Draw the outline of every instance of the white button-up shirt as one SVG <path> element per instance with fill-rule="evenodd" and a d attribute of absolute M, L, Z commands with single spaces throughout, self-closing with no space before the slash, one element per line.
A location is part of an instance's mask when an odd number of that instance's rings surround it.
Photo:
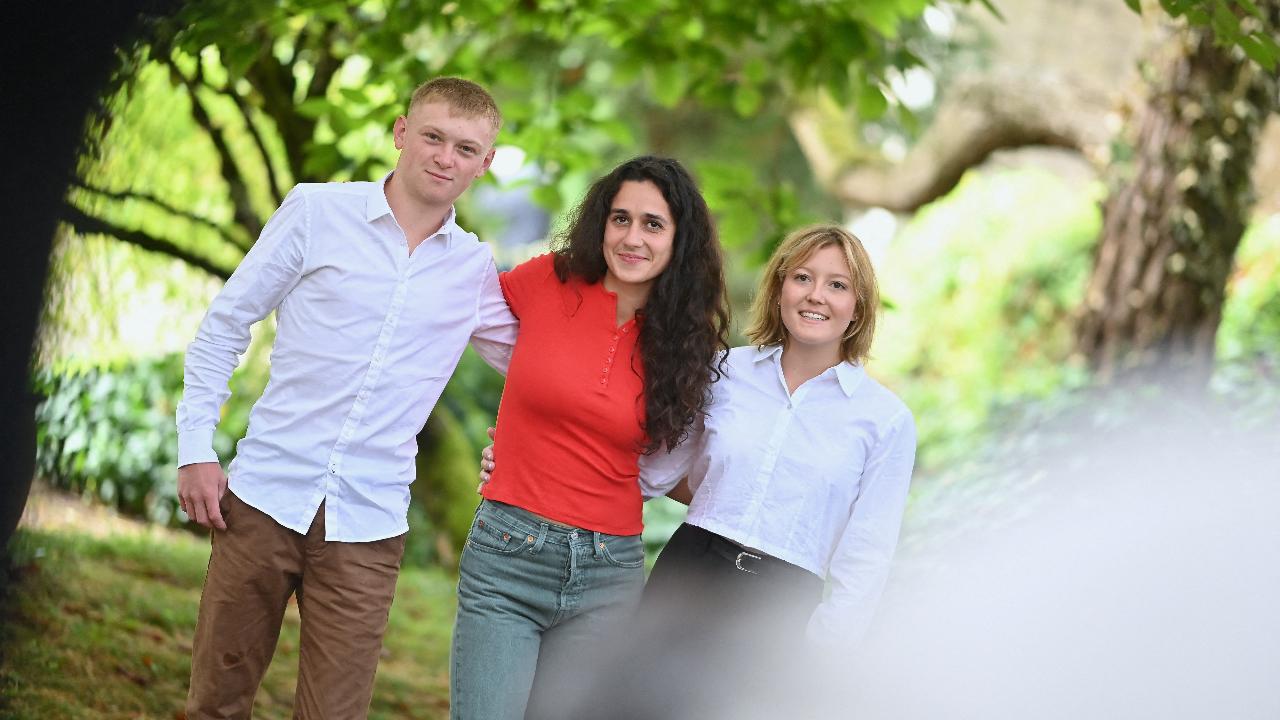
<path fill-rule="evenodd" d="M 183 398 L 177 409 L 179 465 L 218 460 L 211 441 L 221 406 L 230 394 L 228 381 L 250 341 L 250 326 L 276 309 L 277 325 L 268 385 L 252 409 L 248 430 L 229 469 L 229 487 L 238 497 L 292 530 L 305 534 L 323 500 L 327 540 L 357 542 L 390 538 L 406 532 L 409 486 L 415 476 L 416 438 L 470 340 L 488 363 L 505 372 L 518 325 L 503 300 L 490 248 L 457 226 L 453 211 L 437 233 L 409 252 L 407 241 L 386 200 L 383 182 L 304 184 L 294 187 L 210 307 L 186 355 Z"/>
<path fill-rule="evenodd" d="M 898 537 L 914 460 L 916 435 L 913 418 L 906 405 L 857 366 L 842 362 L 789 393 L 781 366 L 782 346 L 745 347 L 730 350 L 726 375 L 712 387 L 713 399 L 704 425 L 673 452 L 641 457 L 641 487 L 646 496 L 665 494 L 686 474 L 695 493 L 685 521 L 829 579 L 831 592 L 812 615 L 806 632 L 810 641 L 825 647 L 855 643 L 867 629 L 884 585 Z"/>

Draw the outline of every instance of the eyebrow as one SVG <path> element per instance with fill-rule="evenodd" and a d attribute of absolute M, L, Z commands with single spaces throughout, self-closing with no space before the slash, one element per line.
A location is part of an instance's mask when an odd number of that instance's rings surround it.
<path fill-rule="evenodd" d="M 662 215 L 653 213 L 642 213 L 641 218 L 648 220 L 657 220 L 666 223 L 670 223 L 669 219 Z M 621 207 L 613 207 L 610 212 L 613 213 L 624 213 L 628 215 L 632 214 L 629 209 Z"/>
<path fill-rule="evenodd" d="M 449 133 L 438 127 L 431 125 L 422 125 L 417 134 L 423 134 L 427 132 L 432 132 L 447 138 L 450 137 Z M 484 143 L 479 140 L 466 138 L 456 138 L 456 142 L 463 144 L 470 144 L 479 147 L 484 147 Z"/>
<path fill-rule="evenodd" d="M 794 272 L 802 270 L 815 275 L 815 271 L 804 265 L 798 265 L 793 267 L 790 272 Z M 843 279 L 851 282 L 853 276 L 841 273 L 837 273 L 830 276 L 837 279 Z"/>

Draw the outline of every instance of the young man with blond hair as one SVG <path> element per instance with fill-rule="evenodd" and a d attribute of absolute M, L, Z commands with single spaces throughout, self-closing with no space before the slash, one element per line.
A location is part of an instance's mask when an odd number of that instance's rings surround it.
<path fill-rule="evenodd" d="M 393 129 L 398 163 L 381 182 L 299 184 L 291 191 L 212 304 L 187 352 L 184 397 L 177 410 L 180 506 L 190 519 L 212 529 L 212 551 L 195 634 L 187 718 L 249 718 L 257 689 L 272 656 L 288 599 L 296 593 L 301 619 L 300 658 L 293 716 L 301 718 L 365 718 L 404 545 L 417 437 L 469 340 L 489 363 L 505 371 L 517 326 L 502 297 L 491 250 L 456 224 L 453 203 L 491 164 L 501 116 L 489 92 L 467 80 L 440 77 L 419 87 Z M 230 376 L 250 341 L 250 325 L 277 311 L 270 382 L 253 408 L 248 430 L 226 475 L 211 444 Z"/>

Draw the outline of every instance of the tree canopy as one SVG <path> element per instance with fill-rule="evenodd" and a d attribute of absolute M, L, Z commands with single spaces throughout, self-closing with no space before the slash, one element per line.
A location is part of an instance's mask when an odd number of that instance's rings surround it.
<path fill-rule="evenodd" d="M 232 0 L 197 4 L 154 27 L 153 42 L 124 57 L 116 91 L 103 106 L 66 210 L 66 220 L 81 233 L 101 233 L 151 251 L 163 252 L 220 277 L 227 277 L 293 182 L 369 178 L 387 170 L 394 160 L 389 132 L 415 84 L 434 76 L 460 74 L 492 89 L 507 120 L 499 142 L 517 146 L 536 163 L 535 198 L 553 211 L 576 199 L 577 190 L 617 158 L 666 146 L 661 119 L 685 111 L 748 119 L 782 115 L 819 90 L 870 119 L 901 110 L 887 90 L 886 73 L 922 63 L 914 48 L 927 0 L 877 0 L 859 3 L 776 3 L 718 0 L 692 5 L 669 0 L 638 4 L 551 1 L 502 2 L 288 0 L 272 3 Z M 742 189 L 758 181 L 760 156 L 740 152 L 715 164 L 703 182 L 721 215 L 776 215 L 788 209 L 785 199 Z"/>

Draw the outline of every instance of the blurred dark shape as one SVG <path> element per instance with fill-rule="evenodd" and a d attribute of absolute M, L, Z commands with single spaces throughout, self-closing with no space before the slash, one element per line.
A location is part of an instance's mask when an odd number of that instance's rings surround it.
<path fill-rule="evenodd" d="M 4 437 L 0 459 L 0 547 L 6 544 L 22 513 L 32 480 L 34 456 L 34 409 L 37 399 L 31 389 L 29 371 L 52 238 L 84 131 L 86 114 L 93 108 L 116 63 L 115 51 L 139 35 L 141 18 L 169 12 L 179 5 L 175 0 L 117 0 L 106 4 L 56 0 L 45 3 L 7 3 L 3 20 L 7 31 L 2 51 L 6 113 L 5 177 L 2 191 L 4 216 L 9 222 L 9 252 L 17 255 L 6 258 L 9 276 L 0 286 L 0 304 L 6 315 L 0 400 L 0 437 Z"/>

